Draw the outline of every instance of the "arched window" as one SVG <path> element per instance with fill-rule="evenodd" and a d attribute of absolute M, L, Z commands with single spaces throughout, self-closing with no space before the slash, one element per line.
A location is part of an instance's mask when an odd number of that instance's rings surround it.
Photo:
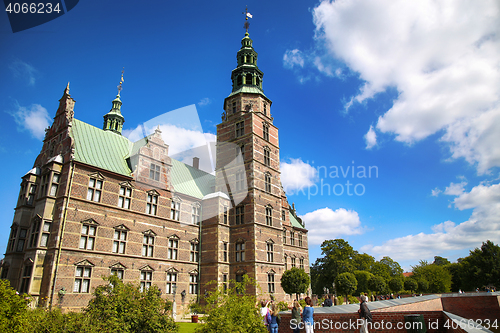
<path fill-rule="evenodd" d="M 249 85 L 253 84 L 252 79 L 253 78 L 252 74 L 248 73 L 246 76 L 246 80 L 245 84 Z"/>

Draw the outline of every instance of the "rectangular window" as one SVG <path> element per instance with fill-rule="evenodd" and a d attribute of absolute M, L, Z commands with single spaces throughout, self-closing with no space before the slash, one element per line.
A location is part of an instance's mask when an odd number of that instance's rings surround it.
<path fill-rule="evenodd" d="M 245 190 L 245 175 L 244 171 L 240 171 L 236 173 L 236 191 L 240 191 Z"/>
<path fill-rule="evenodd" d="M 303 246 L 302 234 L 300 232 L 298 235 L 298 246 L 301 247 Z"/>
<path fill-rule="evenodd" d="M 291 267 L 296 267 L 296 259 L 297 258 L 293 257 L 291 259 Z"/>
<path fill-rule="evenodd" d="M 235 246 L 235 258 L 236 262 L 241 262 L 245 261 L 245 244 L 243 243 L 237 243 Z"/>
<path fill-rule="evenodd" d="M 266 207 L 266 225 L 271 226 L 272 226 L 272 208 L 270 207 Z"/>
<path fill-rule="evenodd" d="M 239 206 L 235 208 L 235 224 L 243 224 L 244 222 L 244 206 Z"/>
<path fill-rule="evenodd" d="M 115 230 L 114 233 L 113 249 L 112 253 L 117 253 L 124 254 L 125 252 L 126 243 L 127 237 L 127 231 L 121 230 Z"/>
<path fill-rule="evenodd" d="M 111 269 L 111 275 L 115 275 L 116 276 L 121 280 L 123 280 L 124 276 L 124 270 L 122 269 L 115 268 Z"/>
<path fill-rule="evenodd" d="M 190 276 L 189 293 L 190 294 L 197 294 L 198 292 L 198 275 L 194 274 L 191 274 Z"/>
<path fill-rule="evenodd" d="M 80 249 L 93 250 L 94 248 L 95 239 L 96 233 L 96 226 L 84 225 L 82 225 L 80 241 L 79 247 Z"/>
<path fill-rule="evenodd" d="M 48 245 L 49 235 L 50 237 L 51 222 L 44 222 L 42 232 L 43 230 L 40 242 L 40 246 L 43 247 L 47 247 Z"/>
<path fill-rule="evenodd" d="M 169 239 L 168 257 L 168 259 L 175 260 L 179 259 L 178 258 L 178 240 L 176 239 Z"/>
<path fill-rule="evenodd" d="M 142 256 L 153 257 L 154 243 L 154 236 L 150 235 L 143 235 L 143 239 Z"/>
<path fill-rule="evenodd" d="M 264 140 L 269 141 L 269 126 L 267 124 L 263 124 L 263 136 Z"/>
<path fill-rule="evenodd" d="M 124 187 L 120 187 L 118 206 L 118 207 L 128 209 L 130 209 L 131 197 L 132 189 L 130 188 Z"/>
<path fill-rule="evenodd" d="M 295 233 L 291 231 L 290 232 L 290 243 L 293 247 L 295 244 L 295 237 L 294 239 Z"/>
<path fill-rule="evenodd" d="M 282 221 L 285 221 L 286 219 L 286 215 L 285 210 L 282 210 L 282 214 L 281 215 Z"/>
<path fill-rule="evenodd" d="M 267 243 L 267 261 L 269 262 L 273 262 L 273 244 L 271 243 Z"/>
<path fill-rule="evenodd" d="M 31 228 L 31 232 L 29 244 L 29 247 L 36 247 L 37 243 L 38 243 L 38 239 L 40 228 L 40 221 L 34 221 Z"/>
<path fill-rule="evenodd" d="M 222 277 L 223 287 L 223 291 L 226 292 L 227 292 L 228 286 L 227 284 L 228 280 L 227 274 L 223 274 Z"/>
<path fill-rule="evenodd" d="M 244 161 L 244 156 L 245 146 L 243 145 L 239 146 L 238 145 L 235 149 L 236 157 L 236 162 L 239 163 L 243 163 Z"/>
<path fill-rule="evenodd" d="M 140 288 L 141 292 L 145 291 L 146 290 L 151 286 L 152 282 L 152 271 L 141 271 L 140 284 Z"/>
<path fill-rule="evenodd" d="M 224 207 L 223 216 L 223 223 L 227 225 L 228 223 L 228 216 L 227 207 Z"/>
<path fill-rule="evenodd" d="M 103 180 L 98 180 L 94 178 L 89 178 L 89 183 L 87 195 L 87 200 L 98 202 L 100 201 L 103 184 Z"/>
<path fill-rule="evenodd" d="M 200 222 L 200 208 L 196 206 L 192 206 L 192 224 L 199 224 Z"/>
<path fill-rule="evenodd" d="M 271 193 L 271 175 L 267 173 L 265 175 L 265 191 L 269 193 Z"/>
<path fill-rule="evenodd" d="M 268 275 L 268 291 L 269 293 L 273 293 L 275 292 L 274 279 L 274 274 L 270 273 Z"/>
<path fill-rule="evenodd" d="M 41 198 L 47 195 L 47 190 L 48 184 L 49 174 L 44 174 L 41 179 L 41 187 L 39 195 L 39 198 Z"/>
<path fill-rule="evenodd" d="M 177 273 L 174 272 L 171 272 L 167 273 L 167 274 L 166 293 L 169 294 L 173 294 L 173 288 L 176 284 L 177 280 Z"/>
<path fill-rule="evenodd" d="M 28 195 L 27 204 L 29 205 L 33 205 L 33 202 L 35 197 L 37 185 L 31 183 L 30 188 Z"/>
<path fill-rule="evenodd" d="M 233 102 L 232 105 L 233 114 L 236 113 L 236 102 Z"/>
<path fill-rule="evenodd" d="M 29 229 L 21 228 L 20 231 L 19 238 L 17 244 L 16 251 L 18 252 L 22 252 L 24 249 L 27 233 L 27 230 Z"/>
<path fill-rule="evenodd" d="M 228 260 L 228 244 L 227 242 L 223 242 L 223 262 L 227 262 Z"/>
<path fill-rule="evenodd" d="M 90 289 L 90 284 L 91 272 L 92 268 L 90 267 L 86 267 L 80 266 L 76 268 L 75 277 L 74 287 L 73 292 L 76 293 L 89 293 Z"/>
<path fill-rule="evenodd" d="M 147 197 L 147 203 L 146 212 L 147 214 L 156 215 L 157 213 L 158 196 L 154 194 L 148 194 Z"/>
<path fill-rule="evenodd" d="M 240 121 L 235 124 L 236 128 L 236 137 L 239 137 L 244 135 L 244 121 Z"/>
<path fill-rule="evenodd" d="M 199 243 L 195 243 L 194 242 L 190 243 L 190 261 L 193 262 L 198 262 L 199 260 Z"/>
<path fill-rule="evenodd" d="M 14 249 L 15 240 L 17 236 L 17 232 L 18 230 L 17 226 L 13 226 L 11 230 L 11 231 L 8 243 L 7 251 L 13 251 Z"/>
<path fill-rule="evenodd" d="M 268 116 L 267 115 L 267 105 L 265 102 L 263 106 L 264 108 L 264 115 Z"/>
<path fill-rule="evenodd" d="M 180 221 L 180 203 L 175 201 L 172 201 L 171 204 L 171 212 L 170 217 L 171 219 L 176 221 Z"/>
<path fill-rule="evenodd" d="M 59 185 L 60 178 L 60 174 L 54 173 L 52 178 L 52 182 L 49 193 L 50 196 L 56 196 L 58 187 Z"/>
<path fill-rule="evenodd" d="M 18 291 L 22 294 L 27 293 L 29 293 L 29 289 L 30 285 L 32 271 L 33 269 L 33 265 L 26 265 L 23 270 L 23 272 L 20 290 Z"/>
<path fill-rule="evenodd" d="M 288 264 L 287 260 L 288 262 L 287 257 L 286 255 L 284 258 L 284 268 L 285 272 L 288 268 L 286 267 L 288 267 L 287 264 Z"/>
<path fill-rule="evenodd" d="M 264 163 L 266 166 L 270 166 L 270 150 L 268 149 L 264 149 Z"/>
<path fill-rule="evenodd" d="M 283 237 L 282 235 L 283 239 L 283 244 L 286 244 L 286 236 L 287 232 L 286 229 L 283 229 Z"/>
<path fill-rule="evenodd" d="M 150 179 L 157 181 L 161 180 L 160 179 L 160 166 L 155 164 L 151 163 L 150 170 Z"/>
<path fill-rule="evenodd" d="M 305 259 L 301 258 L 299 260 L 299 268 L 303 270 L 304 270 L 304 260 Z"/>

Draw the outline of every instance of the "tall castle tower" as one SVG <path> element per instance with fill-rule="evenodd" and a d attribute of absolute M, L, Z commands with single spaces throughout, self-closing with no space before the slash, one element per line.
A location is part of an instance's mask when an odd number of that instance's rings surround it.
<path fill-rule="evenodd" d="M 237 66 L 232 72 L 232 93 L 224 100 L 222 121 L 217 127 L 216 191 L 226 194 L 218 197 L 217 202 L 213 202 L 212 209 L 218 209 L 218 220 L 204 220 L 202 227 L 202 251 L 201 270 L 202 284 L 212 280 L 217 280 L 223 284 L 230 279 L 240 281 L 245 274 L 257 281 L 258 289 L 250 292 L 258 294 L 272 293 L 277 299 L 284 299 L 285 295 L 280 285 L 281 275 L 289 267 L 286 260 L 291 260 L 293 267 L 298 261 L 304 269 L 304 261 L 308 263 L 306 230 L 289 205 L 281 184 L 278 131 L 271 113 L 271 101 L 263 92 L 263 73 L 257 66 L 258 55 L 247 31 L 241 42 L 241 47 L 237 54 Z M 296 235 L 300 240 L 295 243 Z"/>

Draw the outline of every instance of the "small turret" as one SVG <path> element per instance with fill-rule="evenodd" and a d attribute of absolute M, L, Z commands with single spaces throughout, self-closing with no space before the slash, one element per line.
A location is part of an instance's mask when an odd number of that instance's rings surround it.
<path fill-rule="evenodd" d="M 121 113 L 121 109 L 122 103 L 120 97 L 120 93 L 122 89 L 122 83 L 124 82 L 123 75 L 124 71 L 122 69 L 122 74 L 120 82 L 118 88 L 118 93 L 116 97 L 112 102 L 112 108 L 109 113 L 103 116 L 104 120 L 103 130 L 112 131 L 116 133 L 121 135 L 124 121 L 125 122 L 124 118 Z"/>

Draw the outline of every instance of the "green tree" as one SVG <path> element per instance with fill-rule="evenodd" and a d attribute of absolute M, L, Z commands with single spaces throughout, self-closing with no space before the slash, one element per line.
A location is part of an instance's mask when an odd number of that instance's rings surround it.
<path fill-rule="evenodd" d="M 444 266 L 450 264 L 450 262 L 447 258 L 439 257 L 441 256 L 436 256 L 435 255 L 433 264 L 440 266 Z"/>
<path fill-rule="evenodd" d="M 417 281 L 417 292 L 422 293 L 424 293 L 428 291 L 429 289 L 429 283 L 426 279 L 422 278 L 419 278 Z"/>
<path fill-rule="evenodd" d="M 350 295 L 356 290 L 357 286 L 357 282 L 354 274 L 346 272 L 347 273 L 342 273 L 338 275 L 335 281 L 337 291 L 341 294 L 342 294 L 346 295 L 346 299 L 348 299 L 348 295 Z"/>
<path fill-rule="evenodd" d="M 389 280 L 388 285 L 389 288 L 393 293 L 397 293 L 403 289 L 403 282 L 401 278 L 397 277 L 393 277 L 393 278 Z"/>
<path fill-rule="evenodd" d="M 136 333 L 167 332 L 178 332 L 178 326 L 167 312 L 171 304 L 160 297 L 161 293 L 158 288 L 154 285 L 141 292 L 139 286 L 129 283 L 125 284 L 115 276 L 104 277 L 106 283 L 97 287 L 94 292 L 93 297 L 86 308 L 84 309 L 84 313 L 90 318 L 98 330 L 102 332 L 132 332 Z"/>
<path fill-rule="evenodd" d="M 357 254 L 354 256 L 353 263 L 354 269 L 360 271 L 366 271 L 371 272 L 372 269 L 375 262 L 375 258 L 372 256 L 365 253 L 361 253 L 363 254 Z"/>
<path fill-rule="evenodd" d="M 394 277 L 402 277 L 403 270 L 399 264 L 395 261 L 390 258 L 391 257 L 386 256 L 379 261 L 374 264 L 372 271 L 373 274 L 383 277 L 387 281 Z"/>
<path fill-rule="evenodd" d="M 230 281 L 230 287 L 225 291 L 221 288 L 215 288 L 205 297 L 206 305 L 204 310 L 206 315 L 202 320 L 203 324 L 195 329 L 197 333 L 224 333 L 228 332 L 245 333 L 264 333 L 268 332 L 264 325 L 258 309 L 256 306 L 257 300 L 255 296 L 244 292 L 249 288 L 257 288 L 256 283 L 245 275 L 242 282 Z"/>
<path fill-rule="evenodd" d="M 353 272 L 357 281 L 357 287 L 356 294 L 358 294 L 363 293 L 361 292 L 367 293 L 371 290 L 370 289 L 368 285 L 368 281 L 373 277 L 373 274 L 367 271 L 360 271 L 358 270 Z"/>
<path fill-rule="evenodd" d="M 378 294 L 379 294 L 384 291 L 385 291 L 386 287 L 386 283 L 384 279 L 380 276 L 375 276 L 371 277 L 370 280 L 369 279 L 368 284 L 370 290 L 375 292 Z"/>
<path fill-rule="evenodd" d="M 488 240 L 482 244 L 481 248 L 476 248 L 470 251 L 470 255 L 462 260 L 463 267 L 462 282 L 462 289 L 467 290 L 473 290 L 478 287 L 480 288 L 491 285 L 500 286 L 500 246 L 496 245 Z"/>
<path fill-rule="evenodd" d="M 411 278 L 406 278 L 404 281 L 404 289 L 413 293 L 414 292 L 416 291 L 418 287 L 418 282 Z"/>
<path fill-rule="evenodd" d="M 297 301 L 300 293 L 306 293 L 311 281 L 309 275 L 302 269 L 296 267 L 292 267 L 291 269 L 284 272 L 281 279 L 281 285 L 286 294 L 291 294 L 295 293 Z"/>
<path fill-rule="evenodd" d="M 315 293 L 320 294 L 323 292 L 323 287 L 329 287 L 338 275 L 342 273 L 354 271 L 353 260 L 358 253 L 348 244 L 348 242 L 342 239 L 336 239 L 334 240 L 327 240 L 322 243 L 321 247 L 322 253 L 322 257 L 318 258 L 311 269 L 311 275 L 313 290 Z"/>
<path fill-rule="evenodd" d="M 420 264 L 412 267 L 415 279 L 419 282 L 419 290 L 420 288 L 420 280 L 424 280 L 428 282 L 428 287 L 427 291 L 433 293 L 445 293 L 451 291 L 451 286 L 452 278 L 450 272 L 442 266 L 440 266 L 433 264 L 429 264 L 425 261 L 421 261 Z"/>
<path fill-rule="evenodd" d="M 0 330 L 3 332 L 9 331 L 11 327 L 15 327 L 21 325 L 27 325 L 26 318 L 28 310 L 28 304 L 29 300 L 22 296 L 17 294 L 15 290 L 10 287 L 10 282 L 7 280 L 0 280 Z"/>

